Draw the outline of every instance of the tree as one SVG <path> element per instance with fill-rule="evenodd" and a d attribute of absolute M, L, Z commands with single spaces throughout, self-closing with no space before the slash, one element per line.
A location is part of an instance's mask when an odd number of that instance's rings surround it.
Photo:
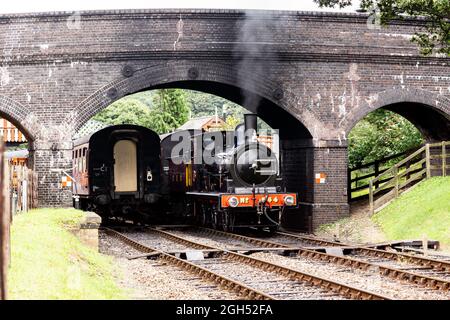
<path fill-rule="evenodd" d="M 422 54 L 428 55 L 434 52 L 445 54 L 450 57 L 450 0 L 361 0 L 360 7 L 364 10 L 378 14 L 380 23 L 384 25 L 395 19 L 401 20 L 407 17 L 425 17 L 426 23 L 423 29 L 415 34 L 412 40 L 418 44 Z M 314 0 L 321 7 L 336 7 L 343 8 L 352 4 L 352 0 Z"/>
<path fill-rule="evenodd" d="M 149 127 L 151 120 L 151 112 L 150 108 L 138 100 L 131 98 L 125 97 L 115 102 L 99 113 L 95 115 L 93 119 L 105 123 L 114 125 L 121 124 L 131 124 Z"/>
<path fill-rule="evenodd" d="M 159 89 L 157 93 L 153 97 L 152 105 L 153 105 L 150 116 L 150 128 L 160 134 L 169 132 L 174 130 L 183 124 L 188 120 L 190 109 L 185 97 L 184 91 L 180 89 Z"/>
<path fill-rule="evenodd" d="M 349 166 L 354 167 L 371 162 L 385 157 L 403 152 L 418 147 L 424 142 L 421 133 L 409 121 L 397 114 L 383 109 L 379 109 L 369 114 L 356 125 L 350 133 L 349 138 Z"/>
<path fill-rule="evenodd" d="M 222 127 L 221 130 L 234 130 L 238 124 L 242 123 L 242 120 L 233 115 L 229 115 L 226 119 L 225 122 Z"/>

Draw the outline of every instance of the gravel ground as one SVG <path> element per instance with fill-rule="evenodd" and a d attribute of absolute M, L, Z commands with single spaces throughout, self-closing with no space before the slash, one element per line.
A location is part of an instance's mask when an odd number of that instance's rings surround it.
<path fill-rule="evenodd" d="M 381 277 L 376 271 L 370 272 L 352 269 L 324 262 L 320 262 L 301 257 L 295 258 L 291 258 L 269 253 L 256 253 L 251 256 L 267 261 L 272 262 L 294 269 L 323 277 L 347 284 L 376 293 L 388 296 L 394 299 L 409 300 L 409 299 L 418 300 L 448 300 L 450 297 L 448 293 L 441 292 L 434 290 L 430 290 L 406 283 L 402 283 L 391 280 L 385 277 Z"/>
<path fill-rule="evenodd" d="M 187 238 L 191 236 L 195 239 L 200 239 L 202 243 L 203 243 L 223 249 L 236 249 L 253 247 L 256 245 L 249 243 L 249 242 L 231 238 L 227 236 L 217 235 L 213 235 L 205 233 L 193 231 L 166 230 L 175 235 L 182 237 Z"/>
<path fill-rule="evenodd" d="M 346 298 L 318 287 L 314 286 L 284 277 L 273 272 L 266 271 L 256 267 L 223 258 L 215 258 L 199 261 L 195 261 L 196 264 L 232 279 L 241 282 L 250 287 L 268 294 L 278 299 L 287 300 L 342 300 Z"/>
<path fill-rule="evenodd" d="M 149 231 L 147 232 L 137 231 L 139 232 L 132 231 L 127 232 L 122 232 L 123 234 L 132 239 L 147 246 L 163 251 L 181 251 L 185 250 L 192 249 L 192 247 L 177 243 L 172 240 L 167 239 L 161 236 L 160 234 Z"/>
<path fill-rule="evenodd" d="M 176 235 L 184 238 L 190 240 L 201 243 L 206 245 L 211 246 L 222 249 L 226 249 L 247 248 L 253 247 L 256 245 L 243 241 L 234 239 L 230 239 L 230 237 L 222 236 L 213 236 L 206 234 L 199 233 L 194 231 L 190 231 L 184 232 L 186 231 L 169 230 L 169 232 Z"/>
<path fill-rule="evenodd" d="M 325 278 L 332 279 L 370 291 L 391 297 L 394 299 L 422 299 L 426 300 L 435 299 L 449 299 L 449 295 L 438 291 L 425 289 L 418 286 L 406 283 L 401 283 L 379 275 L 378 272 L 368 272 L 340 266 L 330 263 L 317 261 L 303 257 L 295 258 L 284 257 L 273 253 L 256 253 L 251 256 L 258 257 L 264 260 L 281 264 L 288 267 L 320 276 Z M 179 234 L 190 240 L 217 247 L 223 248 L 227 246 L 222 242 L 207 238 L 203 236 L 198 237 L 180 232 Z"/>
<path fill-rule="evenodd" d="M 117 272 L 116 279 L 120 286 L 128 292 L 131 299 L 159 299 L 164 300 L 168 299 L 205 300 L 209 300 L 240 299 L 237 295 L 217 287 L 214 283 L 205 281 L 188 272 L 181 269 L 156 260 L 148 260 L 144 258 L 131 260 L 126 257 L 136 256 L 142 253 L 126 245 L 120 241 L 104 234 L 100 232 L 100 252 L 107 255 L 113 256 L 117 267 Z"/>

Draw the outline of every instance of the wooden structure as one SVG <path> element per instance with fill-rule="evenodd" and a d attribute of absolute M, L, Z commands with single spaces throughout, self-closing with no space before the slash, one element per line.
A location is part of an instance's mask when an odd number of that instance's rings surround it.
<path fill-rule="evenodd" d="M 177 129 L 177 131 L 180 130 L 187 130 L 191 129 L 198 130 L 203 130 L 208 132 L 222 130 L 225 124 L 226 124 L 224 120 L 219 117 L 215 116 L 205 116 L 203 117 L 193 118 L 189 120 Z"/>
<path fill-rule="evenodd" d="M 3 155 L 4 147 L 2 141 L 0 141 L 0 300 L 5 300 L 7 297 L 7 270 L 9 265 L 9 261 L 10 253 L 9 255 L 10 239 L 10 222 L 11 218 L 9 196 L 8 172 L 6 169 L 6 164 Z"/>
<path fill-rule="evenodd" d="M 402 193 L 421 180 L 434 176 L 445 176 L 450 175 L 450 142 L 445 141 L 437 143 L 428 143 L 407 157 L 369 181 L 369 195 L 370 213 L 373 214 L 381 209 L 392 200 L 396 198 Z"/>
<path fill-rule="evenodd" d="M 354 167 L 348 169 L 348 198 L 349 202 L 359 200 L 363 198 L 367 198 L 369 194 L 369 181 L 389 169 L 393 162 L 394 161 L 398 161 L 405 157 L 417 149 L 412 149 L 403 152 L 379 159 L 375 161 L 358 166 Z M 386 181 L 377 181 L 376 184 L 377 186 Z"/>
<path fill-rule="evenodd" d="M 6 145 L 7 146 L 11 146 L 20 144 L 28 142 L 24 134 L 15 126 L 10 122 L 5 119 L 1 118 L 0 119 L 0 136 L 3 136 L 2 140 Z"/>
<path fill-rule="evenodd" d="M 25 212 L 33 208 L 37 208 L 37 175 L 34 171 L 30 169 L 25 166 L 8 163 L 7 168 L 8 174 L 10 178 L 9 183 L 10 192 L 9 190 L 9 196 L 12 200 L 12 209 L 14 215 L 17 212 Z"/>

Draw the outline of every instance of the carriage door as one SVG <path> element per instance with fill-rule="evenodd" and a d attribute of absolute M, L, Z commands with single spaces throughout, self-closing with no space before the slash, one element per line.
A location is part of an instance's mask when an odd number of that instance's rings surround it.
<path fill-rule="evenodd" d="M 114 146 L 114 178 L 115 192 L 137 192 L 137 152 L 136 143 L 130 140 L 121 140 L 116 142 Z"/>

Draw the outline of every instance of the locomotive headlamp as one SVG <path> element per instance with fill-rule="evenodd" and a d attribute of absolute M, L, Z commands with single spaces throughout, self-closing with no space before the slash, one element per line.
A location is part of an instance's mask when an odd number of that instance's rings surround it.
<path fill-rule="evenodd" d="M 284 204 L 288 206 L 291 206 L 295 204 L 295 200 L 293 196 L 292 195 L 288 195 L 284 197 Z"/>
<path fill-rule="evenodd" d="M 228 200 L 228 204 L 232 207 L 237 207 L 239 203 L 239 201 L 237 197 L 230 197 Z"/>

